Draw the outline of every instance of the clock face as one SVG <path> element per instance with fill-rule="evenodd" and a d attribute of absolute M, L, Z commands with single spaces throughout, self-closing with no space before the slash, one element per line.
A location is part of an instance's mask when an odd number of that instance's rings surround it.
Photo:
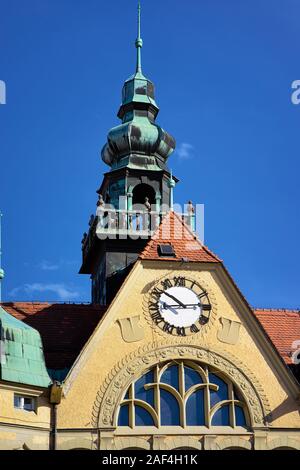
<path fill-rule="evenodd" d="M 150 311 L 153 321 L 164 331 L 168 333 L 183 336 L 190 334 L 199 332 L 202 326 L 208 322 L 211 309 L 211 305 L 206 291 L 195 281 L 181 277 L 175 277 L 172 279 L 165 279 L 161 281 L 159 286 L 155 287 L 151 292 Z"/>

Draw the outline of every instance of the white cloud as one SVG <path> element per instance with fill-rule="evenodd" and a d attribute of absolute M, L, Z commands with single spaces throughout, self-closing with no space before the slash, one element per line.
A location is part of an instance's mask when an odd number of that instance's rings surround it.
<path fill-rule="evenodd" d="M 38 264 L 37 267 L 45 271 L 51 271 L 58 270 L 59 268 L 59 264 L 50 263 L 49 261 L 45 260 L 44 260 Z"/>
<path fill-rule="evenodd" d="M 179 160 L 187 160 L 193 158 L 193 156 L 194 146 L 188 143 L 181 143 L 177 149 L 176 148 L 176 153 L 178 157 Z"/>
<path fill-rule="evenodd" d="M 78 266 L 80 263 L 80 261 L 72 260 L 61 259 L 61 260 L 54 262 L 45 259 L 37 263 L 32 263 L 27 261 L 23 263 L 24 267 L 29 268 L 29 267 L 39 269 L 45 271 L 56 271 L 63 268 L 67 268 L 71 266 Z"/>
<path fill-rule="evenodd" d="M 22 286 L 14 288 L 10 291 L 9 296 L 12 297 L 16 296 L 18 293 L 23 292 L 28 295 L 31 295 L 35 293 L 47 292 L 51 292 L 57 295 L 59 300 L 64 300 L 66 301 L 75 299 L 79 297 L 79 293 L 72 290 L 63 283 L 58 284 L 46 283 L 45 284 L 39 283 L 35 283 L 31 284 L 26 284 Z"/>

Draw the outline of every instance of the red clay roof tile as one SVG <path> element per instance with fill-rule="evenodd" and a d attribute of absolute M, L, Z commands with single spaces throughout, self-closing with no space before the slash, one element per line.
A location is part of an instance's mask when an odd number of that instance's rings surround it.
<path fill-rule="evenodd" d="M 59 370 L 71 367 L 83 347 L 93 332 L 98 323 L 106 311 L 106 307 L 89 304 L 62 304 L 19 302 L 13 303 L 3 303 L 1 304 L 5 311 L 39 331 L 42 339 L 47 368 L 52 369 Z"/>
<path fill-rule="evenodd" d="M 272 309 L 254 309 L 254 313 L 272 342 L 286 363 L 291 365 L 292 361 L 291 358 L 292 354 L 295 350 L 293 343 L 300 340 L 300 312 L 296 310 L 290 310 L 284 309 L 280 310 Z"/>
<path fill-rule="evenodd" d="M 164 218 L 156 231 L 149 241 L 139 257 L 140 259 L 147 260 L 178 261 L 182 261 L 182 258 L 186 258 L 192 262 L 210 262 L 217 263 L 222 261 L 205 246 L 200 241 L 196 236 L 182 220 L 178 214 L 172 211 L 170 211 Z M 158 254 L 158 246 L 162 244 L 171 244 L 175 252 L 175 256 L 171 257 L 163 257 Z"/>

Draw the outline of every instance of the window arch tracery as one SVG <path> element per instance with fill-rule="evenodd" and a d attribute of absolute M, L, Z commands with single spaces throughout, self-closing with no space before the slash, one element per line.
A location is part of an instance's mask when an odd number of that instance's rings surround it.
<path fill-rule="evenodd" d="M 132 428 L 139 426 L 151 426 L 155 427 L 168 426 L 177 426 L 181 427 L 194 426 L 204 426 L 208 427 L 219 426 L 228 426 L 232 427 L 241 426 L 245 427 L 249 425 L 249 416 L 245 402 L 233 383 L 219 371 L 210 366 L 187 360 L 173 360 L 162 364 L 156 365 L 147 371 L 139 378 L 130 384 L 121 402 L 118 415 L 118 426 L 126 426 Z"/>

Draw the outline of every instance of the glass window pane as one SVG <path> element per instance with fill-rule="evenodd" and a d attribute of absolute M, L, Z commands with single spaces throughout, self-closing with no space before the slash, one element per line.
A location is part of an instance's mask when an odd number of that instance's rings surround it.
<path fill-rule="evenodd" d="M 117 272 L 121 270 L 126 267 L 126 253 L 115 253 L 111 252 L 106 255 L 106 274 L 107 276 L 111 276 L 112 274 Z"/>
<path fill-rule="evenodd" d="M 193 369 L 189 367 L 185 366 L 184 368 L 185 380 L 185 390 L 188 391 L 191 387 L 200 383 L 203 383 L 202 379 L 199 373 Z"/>
<path fill-rule="evenodd" d="M 154 406 L 154 392 L 153 388 L 149 389 L 150 390 L 145 390 L 144 386 L 149 383 L 153 383 L 154 381 L 154 375 L 152 370 L 144 374 L 140 379 L 139 378 L 135 384 L 135 398 L 138 399 L 142 400 L 148 403 L 152 406 Z"/>
<path fill-rule="evenodd" d="M 161 417 L 161 425 L 180 425 L 180 417 L 179 406 L 176 399 L 168 392 L 160 388 Z"/>
<path fill-rule="evenodd" d="M 24 410 L 31 411 L 35 410 L 34 409 L 34 399 L 32 398 L 24 398 Z"/>
<path fill-rule="evenodd" d="M 191 395 L 188 400 L 186 406 L 186 421 L 188 426 L 196 426 L 205 425 L 204 402 L 204 391 L 201 389 Z"/>
<path fill-rule="evenodd" d="M 128 405 L 124 405 L 120 407 L 120 409 L 118 421 L 118 425 L 121 426 L 129 426 L 129 407 Z"/>
<path fill-rule="evenodd" d="M 234 394 L 233 392 L 234 400 L 244 401 L 243 400 L 241 393 L 234 387 L 233 386 L 233 390 Z"/>
<path fill-rule="evenodd" d="M 155 424 L 152 417 L 148 411 L 141 407 L 137 405 L 135 407 L 135 425 L 138 426 L 154 426 Z"/>
<path fill-rule="evenodd" d="M 173 366 L 169 367 L 168 368 L 163 374 L 161 378 L 161 382 L 168 384 L 172 386 L 177 390 L 179 389 L 179 385 L 178 380 L 179 382 L 178 371 L 178 366 L 176 365 L 171 365 Z"/>
<path fill-rule="evenodd" d="M 214 391 L 210 390 L 210 395 L 211 407 L 212 407 L 219 402 L 228 399 L 228 387 L 227 385 L 221 378 L 214 374 L 210 373 L 209 375 L 210 383 L 214 384 L 218 386 L 218 391 Z"/>
<path fill-rule="evenodd" d="M 214 426 L 228 426 L 230 425 L 229 412 L 229 407 L 230 406 L 226 405 L 218 409 L 213 416 L 211 425 L 212 424 Z"/>
<path fill-rule="evenodd" d="M 36 405 L 35 398 L 33 397 L 28 397 L 20 395 L 14 395 L 14 407 L 20 409 L 27 411 L 35 411 L 35 403 Z"/>
<path fill-rule="evenodd" d="M 247 423 L 246 422 L 245 414 L 243 408 L 237 405 L 236 404 L 235 408 L 236 426 L 246 426 Z"/>
<path fill-rule="evenodd" d="M 22 408 L 23 404 L 22 406 L 22 400 L 20 396 L 18 396 L 14 395 L 14 407 L 17 408 Z"/>

